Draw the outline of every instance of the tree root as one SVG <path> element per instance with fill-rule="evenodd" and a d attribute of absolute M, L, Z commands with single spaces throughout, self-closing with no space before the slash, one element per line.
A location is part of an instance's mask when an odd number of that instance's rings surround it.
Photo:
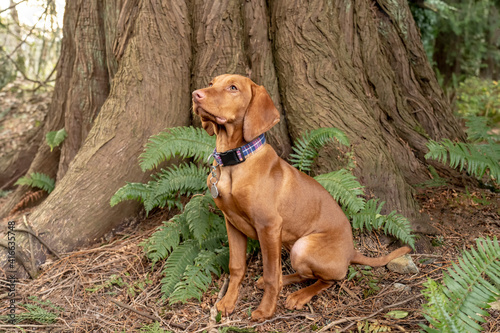
<path fill-rule="evenodd" d="M 29 241 L 30 247 L 31 261 L 21 245 L 15 243 L 15 248 L 14 253 L 15 259 L 21 264 L 32 279 L 36 278 L 39 272 L 36 263 L 34 255 L 34 251 L 31 237 L 35 237 L 47 250 L 53 254 L 59 259 L 62 257 L 54 250 L 42 239 L 31 229 L 27 222 L 26 215 L 24 215 L 24 221 L 27 229 L 17 228 L 12 229 L 12 231 L 17 232 L 23 232 L 29 234 Z M 1 246 L 9 250 L 11 247 L 6 240 L 0 239 L 0 246 Z"/>
<path fill-rule="evenodd" d="M 36 238 L 42 245 L 59 259 L 63 258 L 54 250 L 42 239 L 32 231 L 24 229 L 16 228 L 15 227 L 14 231 L 24 232 L 29 234 Z"/>
<path fill-rule="evenodd" d="M 15 258 L 23 267 L 33 280 L 34 279 L 36 278 L 38 274 L 38 270 L 36 266 L 31 264 L 29 258 L 25 252 L 20 245 L 17 244 L 14 253 L 15 251 Z M 0 239 L 0 246 L 5 247 L 3 248 L 9 249 L 9 247 L 8 242 L 2 239 Z"/>

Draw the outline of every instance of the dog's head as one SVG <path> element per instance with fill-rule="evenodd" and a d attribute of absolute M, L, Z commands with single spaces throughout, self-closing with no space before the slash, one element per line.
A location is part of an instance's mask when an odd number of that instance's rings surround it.
<path fill-rule="evenodd" d="M 218 134 L 222 127 L 232 127 L 232 132 L 237 129 L 241 129 L 244 141 L 249 142 L 261 134 L 267 131 L 280 121 L 280 117 L 279 113 L 269 95 L 263 86 L 259 86 L 249 79 L 239 75 L 232 75 L 226 74 L 218 76 L 211 81 L 209 87 L 197 90 L 192 93 L 193 99 L 193 110 L 201 119 L 203 128 L 211 135 Z"/>

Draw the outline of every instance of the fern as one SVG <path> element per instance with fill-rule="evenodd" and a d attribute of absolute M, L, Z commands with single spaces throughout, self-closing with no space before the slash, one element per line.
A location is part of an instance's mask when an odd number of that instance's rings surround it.
<path fill-rule="evenodd" d="M 227 262 L 229 257 L 229 248 L 226 247 L 217 251 L 210 251 L 204 250 L 199 253 L 195 260 L 194 264 L 187 267 L 184 273 L 181 281 L 177 283 L 174 290 L 169 298 L 170 305 L 178 302 L 184 302 L 188 299 L 193 298 L 200 300 L 202 295 L 208 288 L 212 280 L 211 275 L 212 273 L 219 277 L 221 273 L 221 261 Z"/>
<path fill-rule="evenodd" d="M 345 169 L 341 169 L 339 170 L 325 174 L 321 174 L 313 178 L 317 181 L 331 194 L 334 199 L 340 202 L 340 204 L 346 207 L 349 212 L 358 212 L 364 208 L 365 200 L 361 197 L 357 197 L 364 194 L 362 189 L 363 187 L 357 180 L 355 176 L 351 174 Z"/>
<path fill-rule="evenodd" d="M 444 275 L 442 286 L 430 279 L 424 284 L 426 288 L 423 292 L 428 302 L 423 307 L 425 317 L 434 328 L 422 325 L 423 329 L 428 332 L 478 332 L 482 330 L 478 322 L 485 322 L 484 317 L 490 315 L 483 309 L 488 307 L 488 303 L 494 301 L 500 294 L 500 244 L 495 236 L 493 239 L 477 239 L 477 248 L 465 252 L 459 260 L 459 264 L 453 263 L 453 268 L 449 268 Z"/>
<path fill-rule="evenodd" d="M 382 215 L 380 213 L 382 209 L 385 202 L 383 202 L 378 205 L 378 199 L 373 199 L 368 201 L 367 201 L 363 209 L 349 216 L 352 221 L 352 227 L 355 229 L 370 231 L 379 229 L 383 223 Z"/>
<path fill-rule="evenodd" d="M 187 164 L 184 163 L 178 166 L 173 166 L 169 168 L 160 170 L 161 172 L 153 176 L 157 184 L 157 189 L 155 194 L 160 197 L 169 196 L 179 193 L 188 196 L 197 193 L 201 193 L 206 190 L 207 186 L 206 180 L 209 169 L 206 167 L 199 167 L 193 163 Z"/>
<path fill-rule="evenodd" d="M 384 233 L 391 235 L 399 239 L 414 249 L 415 238 L 413 236 L 410 222 L 404 217 L 393 211 L 386 215 L 379 214 L 381 211 L 385 202 L 378 203 L 378 199 L 372 199 L 367 201 L 363 209 L 349 216 L 352 220 L 352 225 L 354 229 L 357 229 L 369 231 L 383 229 Z"/>
<path fill-rule="evenodd" d="M 140 165 L 143 171 L 150 170 L 156 167 L 162 162 L 171 159 L 172 157 L 179 156 L 183 158 L 194 158 L 195 161 L 206 160 L 212 153 L 215 146 L 215 138 L 208 135 L 203 129 L 191 127 L 176 127 L 151 137 L 140 157 Z"/>
<path fill-rule="evenodd" d="M 145 184 L 141 183 L 128 183 L 117 191 L 110 200 L 110 206 L 114 206 L 119 203 L 126 200 L 136 200 L 144 204 L 144 207 L 147 214 L 156 207 L 162 208 L 166 206 L 170 209 L 174 207 L 181 208 L 180 199 L 176 196 L 172 195 L 172 196 L 165 195 L 160 197 L 157 192 L 157 181 L 151 181 Z"/>
<path fill-rule="evenodd" d="M 170 303 L 183 302 L 190 298 L 200 298 L 202 293 L 211 282 L 211 273 L 219 272 L 215 275 L 220 275 L 220 270 L 228 271 L 228 258 L 224 253 L 228 252 L 224 244 L 227 244 L 227 236 L 223 218 L 212 212 L 211 208 L 214 204 L 212 197 L 208 194 L 194 196 L 186 206 L 184 212 L 173 217 L 170 222 L 166 222 L 147 240 L 141 243 L 147 255 L 152 260 L 153 265 L 160 260 L 167 259 L 163 271 L 164 277 L 162 281 L 162 298 L 168 298 Z M 201 269 L 196 265 L 209 259 L 207 253 L 217 254 L 213 259 L 212 266 Z"/>
<path fill-rule="evenodd" d="M 41 189 L 49 193 L 53 191 L 55 187 L 55 180 L 51 178 L 47 175 L 40 173 L 34 172 L 28 176 L 24 176 L 20 178 L 16 181 L 15 185 L 24 185 L 32 187 Z"/>
<path fill-rule="evenodd" d="M 60 314 L 64 309 L 53 304 L 50 300 L 46 301 L 38 300 L 37 296 L 29 296 L 28 298 L 36 304 L 29 303 L 21 304 L 19 305 L 28 311 L 21 313 L 17 313 L 15 317 L 15 322 L 18 323 L 25 321 L 34 321 L 41 324 L 52 324 L 56 322 Z M 9 316 L 0 316 L 0 321 L 4 321 L 6 322 L 10 320 Z"/>
<path fill-rule="evenodd" d="M 307 130 L 304 135 L 296 140 L 292 149 L 295 153 L 290 154 L 290 163 L 301 171 L 310 171 L 314 160 L 319 154 L 318 150 L 327 143 L 335 139 L 343 145 L 348 146 L 350 145 L 349 141 L 344 132 L 336 128 L 321 128 L 308 132 Z"/>
<path fill-rule="evenodd" d="M 162 169 L 160 173 L 152 176 L 153 180 L 146 184 L 140 183 L 128 183 L 117 191 L 112 197 L 109 204 L 113 206 L 125 200 L 137 200 L 143 204 L 147 214 L 156 207 L 162 208 L 166 206 L 170 209 L 174 207 L 181 209 L 180 196 L 185 195 L 189 196 L 194 193 L 200 193 L 206 189 L 206 176 L 209 168 L 199 167 L 193 164 L 182 164 L 179 166 L 173 166 L 166 169 Z"/>
<path fill-rule="evenodd" d="M 486 117 L 471 114 L 463 117 L 466 122 L 468 139 L 471 142 L 481 142 L 494 143 L 500 141 L 500 135 L 491 134 L 492 130 L 490 124 L 490 120 Z"/>
<path fill-rule="evenodd" d="M 210 204 L 215 205 L 211 196 L 206 194 L 202 196 L 200 195 L 193 197 L 186 206 L 186 221 L 189 227 L 189 229 L 194 239 L 198 240 L 201 243 L 204 239 L 207 233 L 211 226 L 211 224 L 218 216 L 215 214 L 210 212 L 209 207 Z"/>
<path fill-rule="evenodd" d="M 500 145 L 498 144 L 500 137 L 498 134 L 494 134 L 489 124 L 489 118 L 478 116 L 472 114 L 464 117 L 466 123 L 469 143 L 453 142 L 447 139 L 437 142 L 430 140 L 427 144 L 429 151 L 424 158 L 432 158 L 446 164 L 449 159 L 449 165 L 462 171 L 465 167 L 467 172 L 479 179 L 488 171 L 491 178 L 498 181 L 500 174 Z"/>
<path fill-rule="evenodd" d="M 180 277 L 182 277 L 187 267 L 194 262 L 199 252 L 199 244 L 193 239 L 186 240 L 171 252 L 167 259 L 163 270 L 164 278 L 161 280 L 162 286 L 161 290 L 163 294 L 162 298 L 165 299 L 169 297 L 174 290 L 178 282 Z"/>
<path fill-rule="evenodd" d="M 185 224 L 185 215 L 179 214 L 167 222 L 163 222 L 163 226 L 160 226 L 154 234 L 148 239 L 140 243 L 150 260 L 152 260 L 153 267 L 157 261 L 167 258 L 173 249 L 177 248 L 181 241 L 182 229 L 182 225 Z"/>
<path fill-rule="evenodd" d="M 63 127 L 61 130 L 48 132 L 46 135 L 46 142 L 49 146 L 51 151 L 52 152 L 54 148 L 58 146 L 64 141 L 67 136 L 67 133 Z"/>
<path fill-rule="evenodd" d="M 442 142 L 436 142 L 431 140 L 426 144 L 429 151 L 424 158 L 432 158 L 446 164 L 449 158 L 449 164 L 452 168 L 456 168 L 461 172 L 465 167 L 468 173 L 480 179 L 485 174 L 488 169 L 491 178 L 498 180 L 500 175 L 500 154 L 498 154 L 498 148 L 487 145 L 473 144 L 457 142 L 453 142 L 445 138 Z"/>
<path fill-rule="evenodd" d="M 403 216 L 395 212 L 397 211 L 393 211 L 388 214 L 381 217 L 382 219 L 381 227 L 383 228 L 385 234 L 389 234 L 394 236 L 410 246 L 411 248 L 415 249 L 414 245 L 415 241 L 414 235 L 411 234 L 412 230 L 410 222 Z"/>
<path fill-rule="evenodd" d="M 226 233 L 216 233 L 212 232 L 201 243 L 194 239 L 190 239 L 186 240 L 173 250 L 166 261 L 163 271 L 164 277 L 162 280 L 162 298 L 169 298 L 169 303 L 184 302 L 190 298 L 200 298 L 203 292 L 212 281 L 211 272 L 220 277 L 220 270 L 228 271 L 228 248 L 221 244 L 227 243 L 227 237 Z M 200 267 L 201 263 L 209 265 Z M 208 255 L 215 255 L 209 258 Z M 206 261 L 210 259 L 210 264 Z M 182 277 L 181 281 L 178 280 Z"/>
<path fill-rule="evenodd" d="M 151 182 L 147 184 L 139 183 L 127 183 L 127 184 L 119 189 L 111 198 L 110 201 L 111 208 L 112 207 L 121 202 L 127 200 L 137 200 L 142 204 L 152 191 L 152 186 Z"/>

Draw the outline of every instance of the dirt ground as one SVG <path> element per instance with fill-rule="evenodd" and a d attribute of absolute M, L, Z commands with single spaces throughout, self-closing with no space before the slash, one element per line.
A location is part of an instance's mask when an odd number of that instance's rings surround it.
<path fill-rule="evenodd" d="M 225 273 L 215 280 L 200 301 L 194 299 L 185 304 L 168 305 L 161 297 L 162 264 L 158 263 L 153 267 L 145 257 L 139 243 L 151 235 L 160 224 L 171 217 L 167 211 L 159 210 L 149 216 L 130 221 L 119 230 L 115 230 L 93 247 L 53 256 L 42 266 L 40 274 L 36 280 L 24 279 L 16 283 L 17 318 L 27 318 L 15 326 L 7 323 L 5 315 L 8 309 L 8 282 L 5 272 L 0 272 L 0 332 L 165 332 L 314 332 L 418 332 L 420 323 L 426 323 L 421 311 L 423 283 L 429 278 L 440 281 L 443 272 L 464 250 L 474 246 L 476 237 L 500 236 L 500 194 L 482 189 L 443 187 L 417 189 L 423 212 L 428 213 L 440 234 L 426 237 L 431 244 L 428 253 L 415 253 L 411 255 L 420 272 L 413 275 L 403 275 L 391 272 L 384 267 L 368 271 L 359 267 L 355 268 L 358 272 L 353 279 L 341 281 L 312 300 L 302 311 L 290 311 L 284 308 L 286 296 L 308 283 L 285 287 L 281 293 L 275 317 L 262 323 L 251 322 L 248 315 L 258 306 L 263 292 L 255 287 L 255 280 L 262 275 L 262 263 L 260 255 L 247 257 L 248 267 L 235 312 L 230 316 L 217 321 L 212 309 L 229 278 Z M 384 254 L 395 248 L 395 244 L 387 246 L 387 238 L 379 234 L 362 234 L 355 237 L 358 249 L 367 255 L 376 256 Z M 489 309 L 491 315 L 483 326 L 485 332 L 500 332 L 500 311 Z M 0 139 L 7 136 L 5 129 L 12 131 L 17 121 L 13 113 L 6 113 L 0 120 Z M 29 208 L 20 211 L 9 218 L 22 221 L 24 215 L 29 216 Z M 388 314 L 396 310 L 408 313 L 403 318 L 395 319 Z M 285 252 L 283 270 L 288 273 L 291 269 Z M 8 218 L 0 221 L 1 228 L 7 227 Z M 14 147 L 12 142 L 1 146 L 5 149 Z M 1 206 L 7 198 L 0 198 Z M 5 104 L 0 103 L 0 113 Z"/>

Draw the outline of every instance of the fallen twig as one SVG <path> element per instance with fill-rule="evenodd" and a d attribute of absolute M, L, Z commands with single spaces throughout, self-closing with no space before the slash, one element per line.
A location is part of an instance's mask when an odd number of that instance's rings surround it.
<path fill-rule="evenodd" d="M 112 299 L 110 299 L 111 302 L 121 307 L 129 310 L 144 317 L 151 319 L 151 320 L 161 322 L 161 319 L 157 317 L 151 315 L 141 311 L 137 310 L 134 308 L 128 305 L 116 300 Z"/>
<path fill-rule="evenodd" d="M 222 298 L 225 294 L 227 290 L 229 282 L 229 278 L 226 277 L 222 286 L 218 294 L 218 297 L 215 303 L 211 308 L 210 310 L 209 325 L 204 329 L 206 329 L 208 333 L 217 333 L 217 329 L 215 327 L 216 323 L 217 325 L 216 317 L 218 313 L 217 306 L 217 304 Z"/>

